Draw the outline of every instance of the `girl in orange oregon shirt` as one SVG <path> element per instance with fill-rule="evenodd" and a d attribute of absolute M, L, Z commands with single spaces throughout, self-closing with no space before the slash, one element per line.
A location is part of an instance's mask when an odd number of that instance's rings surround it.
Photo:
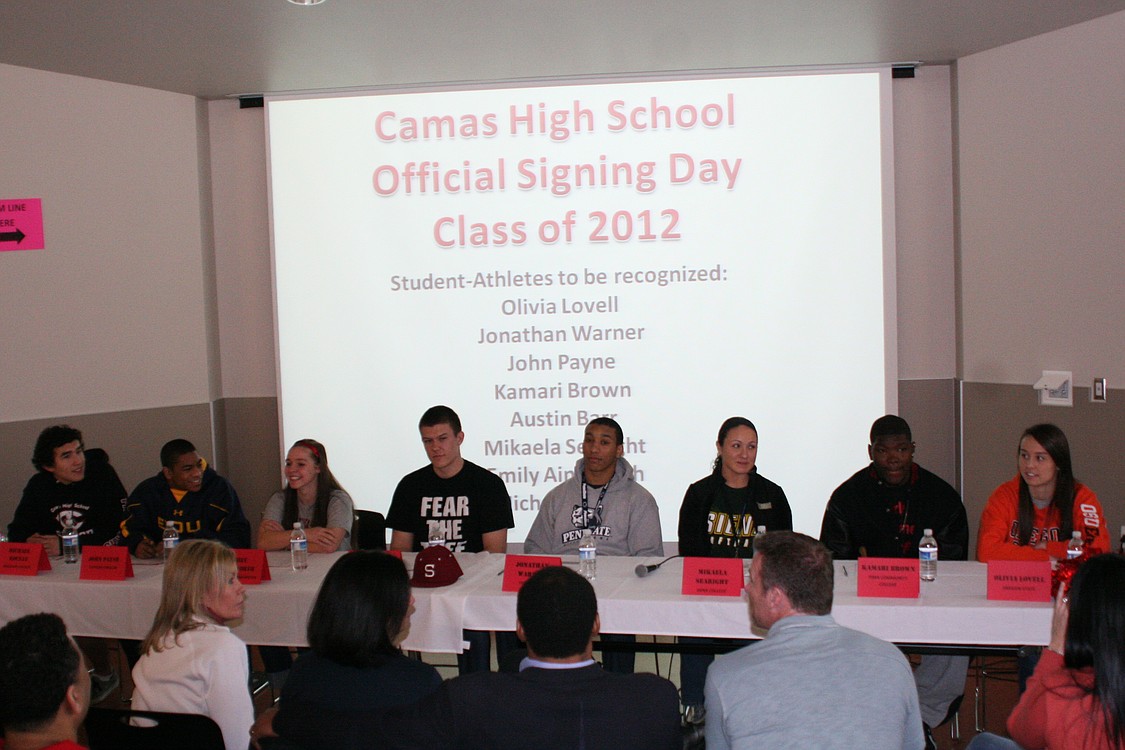
<path fill-rule="evenodd" d="M 982 514 L 978 533 L 977 560 L 984 562 L 995 560 L 1050 560 L 1047 542 L 1069 542 L 1073 531 L 1081 531 L 1084 545 L 1094 554 L 1108 552 L 1110 543 L 1102 509 L 1095 493 L 1074 478 L 1068 441 L 1061 429 L 1051 424 L 1037 424 L 1025 430 L 1019 441 L 1016 477 L 998 487 L 991 495 Z"/>
<path fill-rule="evenodd" d="M 1020 439 L 1017 456 L 1018 476 L 996 488 L 990 497 L 982 514 L 978 532 L 977 559 L 982 562 L 993 560 L 1055 560 L 1048 551 L 1048 542 L 1067 542 L 1075 530 L 1082 532 L 1084 545 L 1094 554 L 1109 552 L 1109 538 L 1102 509 L 1094 493 L 1074 478 L 1068 441 L 1062 430 L 1053 424 L 1037 424 L 1025 430 Z M 1018 651 L 1018 680 L 1021 694 L 1042 652 L 1039 647 L 1025 646 Z"/>

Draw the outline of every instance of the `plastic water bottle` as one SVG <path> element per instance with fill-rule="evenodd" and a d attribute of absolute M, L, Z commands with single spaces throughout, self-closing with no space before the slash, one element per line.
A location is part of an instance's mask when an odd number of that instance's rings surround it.
<path fill-rule="evenodd" d="M 294 522 L 290 541 L 291 561 L 291 566 L 293 571 L 302 571 L 307 569 L 308 565 L 308 547 L 307 538 L 300 522 Z"/>
<path fill-rule="evenodd" d="M 579 566 L 578 573 L 590 581 L 596 579 L 597 556 L 596 542 L 589 528 L 584 530 L 582 539 L 579 548 Z"/>
<path fill-rule="evenodd" d="M 1120 553 L 1125 555 L 1125 525 L 1122 525 L 1120 532 Z"/>
<path fill-rule="evenodd" d="M 924 535 L 919 544 L 920 574 L 921 581 L 934 581 L 936 578 L 938 558 L 938 547 L 935 537 L 934 539 L 932 529 L 928 528 L 924 530 Z"/>
<path fill-rule="evenodd" d="M 79 556 L 79 542 L 78 533 L 72 518 L 67 517 L 64 522 L 61 536 L 62 552 L 65 564 L 73 564 L 78 562 Z"/>
<path fill-rule="evenodd" d="M 1076 559 L 1082 555 L 1083 551 L 1083 540 L 1081 531 L 1073 531 L 1071 538 L 1067 545 L 1067 559 L 1070 560 Z"/>
<path fill-rule="evenodd" d="M 166 563 L 180 540 L 178 532 L 176 529 L 174 521 L 167 520 L 162 540 L 163 548 L 163 558 Z"/>

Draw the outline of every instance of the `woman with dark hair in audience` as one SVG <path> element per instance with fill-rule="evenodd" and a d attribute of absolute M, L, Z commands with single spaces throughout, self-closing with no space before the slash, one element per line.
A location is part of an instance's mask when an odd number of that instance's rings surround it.
<path fill-rule="evenodd" d="M 996 489 L 989 498 L 981 517 L 978 536 L 977 559 L 983 562 L 994 560 L 1049 560 L 1048 542 L 1068 542 L 1075 530 L 1082 532 L 1084 545 L 1094 553 L 1108 552 L 1110 543 L 1103 512 L 1095 493 L 1076 480 L 1072 468 L 1069 444 L 1063 430 L 1052 424 L 1037 424 L 1025 430 L 1019 441 L 1017 455 L 1017 476 Z"/>
<path fill-rule="evenodd" d="M 303 439 L 296 442 L 287 453 L 284 469 L 287 486 L 270 497 L 263 512 L 258 534 L 258 548 L 268 550 L 282 550 L 288 548 L 294 522 L 301 522 L 307 536 L 309 553 L 321 553 L 348 550 L 351 546 L 351 533 L 353 517 L 353 501 L 333 475 L 328 465 L 326 449 L 320 442 L 310 439 Z"/>
<path fill-rule="evenodd" d="M 442 681 L 434 667 L 406 657 L 399 648 L 409 631 L 413 600 L 405 565 L 398 558 L 381 552 L 359 551 L 341 557 L 332 567 L 323 582 L 310 615 L 307 634 L 311 650 L 300 656 L 286 681 L 277 710 L 264 712 L 251 731 L 255 739 L 277 735 L 305 750 L 336 750 L 362 747 L 366 738 L 361 736 L 355 718 L 400 705 L 412 703 L 434 691 Z"/>
<path fill-rule="evenodd" d="M 242 620 L 245 595 L 243 586 L 238 578 L 235 554 L 228 546 L 216 540 L 187 540 L 178 545 L 165 565 L 161 600 L 151 628 L 141 647 L 142 654 L 132 673 L 135 688 L 131 707 L 138 710 L 203 714 L 213 719 L 220 727 L 227 750 L 246 750 L 247 733 L 254 719 L 254 711 L 248 688 L 249 669 L 246 645 L 225 626 L 228 621 Z"/>
<path fill-rule="evenodd" d="M 1090 559 L 1077 570 L 1068 593 L 1061 586 L 1056 599 L 1049 646 L 1044 652 L 1019 702 L 1008 719 L 1007 726 L 1012 740 L 986 734 L 978 736 L 969 746 L 973 750 L 1039 750 L 1080 750 L 1125 749 L 1125 556 L 1106 553 Z"/>
<path fill-rule="evenodd" d="M 711 474 L 689 486 L 680 509 L 678 531 L 679 553 L 685 556 L 750 558 L 753 553 L 753 538 L 760 526 L 768 530 L 792 530 L 792 513 L 783 489 L 757 472 L 758 433 L 754 423 L 743 417 L 731 417 L 723 422 L 718 433 L 715 457 Z M 705 654 L 682 654 L 681 659 L 682 704 L 686 723 L 701 723 L 703 714 L 704 680 L 713 656 Z M 696 639 L 680 638 L 681 642 L 712 643 L 715 639 Z"/>

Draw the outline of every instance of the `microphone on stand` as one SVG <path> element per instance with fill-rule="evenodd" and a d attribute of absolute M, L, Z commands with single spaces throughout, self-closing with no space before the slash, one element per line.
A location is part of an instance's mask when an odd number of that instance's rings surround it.
<path fill-rule="evenodd" d="M 643 564 L 638 564 L 635 569 L 635 575 L 638 577 L 644 577 L 657 570 L 666 563 L 672 559 L 682 557 L 682 555 L 678 554 L 669 557 L 660 562 L 660 563 L 647 565 Z"/>

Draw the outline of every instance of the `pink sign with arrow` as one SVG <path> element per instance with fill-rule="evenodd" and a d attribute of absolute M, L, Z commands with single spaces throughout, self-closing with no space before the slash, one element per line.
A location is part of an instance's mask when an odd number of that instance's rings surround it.
<path fill-rule="evenodd" d="M 0 199 L 0 251 L 35 250 L 44 248 L 44 237 L 41 199 L 35 198 L 25 199 Z"/>

